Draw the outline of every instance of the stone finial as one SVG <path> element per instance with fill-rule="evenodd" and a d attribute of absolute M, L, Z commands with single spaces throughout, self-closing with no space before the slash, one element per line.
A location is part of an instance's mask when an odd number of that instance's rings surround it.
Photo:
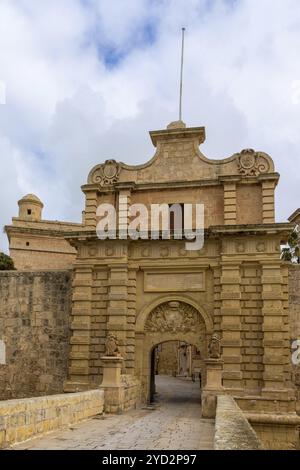
<path fill-rule="evenodd" d="M 221 353 L 220 342 L 220 338 L 218 334 L 216 333 L 215 332 L 212 336 L 209 346 L 208 350 L 208 354 L 210 359 L 220 359 Z"/>
<path fill-rule="evenodd" d="M 119 357 L 120 355 L 120 353 L 118 345 L 118 340 L 116 336 L 112 333 L 108 333 L 105 344 L 106 350 L 106 356 L 111 357 Z"/>
<path fill-rule="evenodd" d="M 167 129 L 177 129 L 186 128 L 186 124 L 181 120 L 177 120 L 179 121 L 174 121 L 170 123 L 167 127 Z"/>

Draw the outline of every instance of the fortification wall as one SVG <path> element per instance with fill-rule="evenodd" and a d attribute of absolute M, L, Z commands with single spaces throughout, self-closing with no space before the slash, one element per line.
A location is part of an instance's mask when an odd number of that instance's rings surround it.
<path fill-rule="evenodd" d="M 69 343 L 69 326 L 71 303 L 71 271 L 51 271 L 29 272 L 5 271 L 0 273 L 0 340 L 1 344 L 0 373 L 0 400 L 45 395 L 63 392 L 63 382 L 67 378 Z"/>

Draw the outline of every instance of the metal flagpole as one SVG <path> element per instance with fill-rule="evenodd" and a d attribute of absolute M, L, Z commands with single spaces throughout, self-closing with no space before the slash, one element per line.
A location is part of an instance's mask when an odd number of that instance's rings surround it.
<path fill-rule="evenodd" d="M 183 26 L 182 31 L 182 40 L 181 57 L 181 61 L 180 80 L 180 90 L 179 109 L 179 119 L 181 122 L 182 118 L 182 99 L 183 81 L 183 68 L 184 50 L 184 41 L 185 29 Z"/>

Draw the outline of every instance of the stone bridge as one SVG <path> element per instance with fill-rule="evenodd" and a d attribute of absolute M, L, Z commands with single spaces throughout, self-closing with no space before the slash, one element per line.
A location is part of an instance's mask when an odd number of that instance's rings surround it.
<path fill-rule="evenodd" d="M 199 383 L 183 378 L 157 376 L 157 394 L 155 402 L 151 405 L 130 410 L 120 414 L 104 414 L 104 395 L 103 390 L 19 400 L 9 400 L 0 404 L 1 441 L 2 445 L 11 449 L 72 450 L 84 449 L 89 450 L 127 449 L 132 450 L 142 449 L 165 450 L 230 450 L 263 449 L 264 445 L 250 424 L 246 416 L 237 405 L 232 397 L 223 395 L 218 397 L 216 420 L 201 418 L 200 391 Z"/>

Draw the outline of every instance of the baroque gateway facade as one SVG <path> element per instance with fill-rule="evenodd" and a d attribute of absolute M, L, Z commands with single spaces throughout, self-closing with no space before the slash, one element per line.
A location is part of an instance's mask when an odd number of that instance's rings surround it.
<path fill-rule="evenodd" d="M 199 150 L 199 145 L 205 141 L 205 128 L 187 128 L 179 122 L 171 124 L 166 130 L 150 132 L 157 153 L 150 162 L 140 166 L 129 166 L 110 160 L 93 168 L 83 189 L 86 199 L 84 224 L 80 230 L 71 234 L 68 239 L 78 252 L 74 266 L 71 349 L 70 354 L 69 379 L 65 386 L 66 391 L 89 389 L 101 382 L 101 358 L 105 351 L 105 339 L 108 332 L 117 334 L 124 362 L 124 372 L 135 375 L 141 380 L 144 400 L 149 399 L 151 370 L 151 352 L 156 345 L 165 341 L 178 340 L 197 346 L 205 359 L 212 332 L 218 333 L 222 339 L 222 379 L 224 390 L 239 396 L 256 396 L 263 400 L 278 400 L 285 411 L 295 408 L 295 394 L 291 379 L 288 309 L 288 268 L 280 262 L 280 242 L 286 238 L 291 226 L 287 224 L 274 224 L 274 192 L 279 176 L 270 157 L 263 153 L 246 150 L 223 161 L 208 160 Z M 154 203 L 203 203 L 205 207 L 205 223 L 206 231 L 204 248 L 198 252 L 185 250 L 185 240 L 98 240 L 96 235 L 97 207 L 103 203 L 117 204 L 120 196 L 126 196 L 129 204 L 142 203 L 148 206 Z M 120 205 L 116 211 L 123 212 L 127 218 L 127 207 Z"/>
<path fill-rule="evenodd" d="M 297 406 L 297 389 L 292 379 L 289 315 L 289 266 L 280 260 L 280 245 L 290 234 L 291 224 L 275 224 L 274 193 L 279 177 L 272 160 L 267 154 L 248 149 L 223 160 L 209 160 L 198 149 L 205 139 L 205 128 L 188 128 L 179 120 L 170 124 L 167 129 L 149 132 L 157 153 L 148 163 L 133 167 L 110 159 L 91 170 L 87 183 L 82 187 L 86 200 L 82 224 L 55 226 L 55 231 L 44 235 L 50 237 L 66 239 L 73 249 L 67 250 L 68 262 L 74 257 L 72 286 L 71 331 L 68 364 L 68 377 L 64 384 L 64 392 L 82 391 L 97 387 L 101 384 L 106 340 L 109 332 L 117 337 L 120 353 L 123 358 L 122 374 L 141 383 L 140 395 L 143 402 L 149 401 L 153 387 L 154 364 L 153 351 L 158 344 L 168 341 L 184 342 L 195 346 L 200 353 L 203 366 L 203 408 L 208 417 L 214 413 L 214 399 L 220 393 L 232 394 L 244 411 L 258 415 L 264 412 L 294 416 Z M 155 240 L 129 239 L 101 240 L 97 238 L 97 207 L 105 202 L 114 205 L 123 227 L 128 221 L 128 204 L 141 203 L 150 208 L 150 204 L 203 203 L 205 208 L 205 241 L 202 250 L 185 250 L 185 240 Z M 212 337 L 220 339 L 221 357 L 208 354 Z M 34 228 L 33 220 L 27 232 L 24 237 L 43 237 L 43 227 Z M 12 238 L 18 239 L 18 227 L 5 228 Z M 33 265 L 36 254 L 31 250 L 30 255 Z"/>

